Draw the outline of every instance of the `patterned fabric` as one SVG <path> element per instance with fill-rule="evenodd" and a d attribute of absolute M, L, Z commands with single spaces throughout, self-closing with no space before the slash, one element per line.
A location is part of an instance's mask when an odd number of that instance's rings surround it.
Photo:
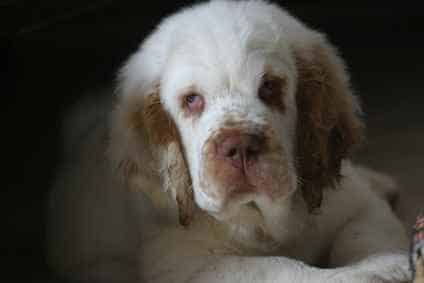
<path fill-rule="evenodd" d="M 410 258 L 412 273 L 414 279 L 414 283 L 424 282 L 424 213 L 421 213 L 417 218 L 416 222 L 413 228 L 413 234 L 411 248 L 411 256 Z"/>

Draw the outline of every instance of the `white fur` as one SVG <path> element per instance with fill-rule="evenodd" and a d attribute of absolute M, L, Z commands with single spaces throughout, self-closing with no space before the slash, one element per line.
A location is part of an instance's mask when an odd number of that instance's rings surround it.
<path fill-rule="evenodd" d="M 407 281 L 409 274 L 406 255 L 407 241 L 401 224 L 385 201 L 376 191 L 394 187 L 391 179 L 345 161 L 342 167 L 343 178 L 337 190 L 326 190 L 320 214 L 309 214 L 297 189 L 298 179 L 295 167 L 294 146 L 297 111 L 295 101 L 297 75 L 292 48 L 307 48 L 314 43 L 327 44 L 323 35 L 309 29 L 277 6 L 260 1 L 233 2 L 229 1 L 213 1 L 186 9 L 164 20 L 126 64 L 120 74 L 118 111 L 109 119 L 109 108 L 104 108 L 104 115 L 96 115 L 97 126 L 84 137 L 74 134 L 76 141 L 68 141 L 74 148 L 58 178 L 50 198 L 49 217 L 49 260 L 55 269 L 66 276 L 89 281 L 110 282 L 385 282 Z M 286 188 L 285 193 L 273 198 L 252 193 L 239 201 L 230 201 L 226 195 L 214 196 L 207 192 L 220 189 L 205 169 L 204 146 L 207 140 L 227 122 L 228 117 L 252 127 L 267 125 L 273 130 L 273 140 L 282 146 L 281 156 L 265 158 L 264 164 L 271 167 L 279 166 L 287 176 L 285 183 L 276 185 Z M 188 228 L 179 226 L 174 185 L 181 180 L 160 178 L 162 172 L 173 166 L 179 166 L 175 144 L 171 144 L 161 153 L 166 155 L 156 173 L 152 161 L 155 157 L 150 148 L 135 145 L 129 130 L 119 122 L 119 116 L 126 113 L 125 102 L 149 93 L 160 84 L 161 102 L 179 129 L 191 177 L 196 207 L 195 218 Z M 272 111 L 257 98 L 256 91 L 266 66 L 285 78 L 288 84 L 284 100 L 286 107 L 284 114 Z M 183 115 L 180 108 L 179 95 L 193 85 L 204 95 L 206 103 L 204 113 L 197 119 Z M 147 169 L 143 174 L 122 182 L 112 164 L 124 155 L 134 158 Z M 82 124 L 91 124 L 90 110 L 109 103 L 93 103 L 79 107 L 87 112 L 87 120 L 74 119 L 79 125 L 68 126 L 82 128 Z M 330 268 L 311 267 L 326 258 Z M 265 231 L 267 240 L 257 241 L 257 231 Z M 109 128 L 114 146 L 107 145 Z M 136 188 L 148 191 L 147 197 Z M 250 207 L 250 201 L 258 208 Z M 337 58 L 335 64 L 342 65 Z"/>

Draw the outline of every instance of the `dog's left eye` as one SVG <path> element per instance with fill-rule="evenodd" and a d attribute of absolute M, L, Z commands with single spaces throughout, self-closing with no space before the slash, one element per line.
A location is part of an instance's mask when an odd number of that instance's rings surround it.
<path fill-rule="evenodd" d="M 273 96 L 277 94 L 276 93 L 281 91 L 281 83 L 275 78 L 267 78 L 265 79 L 264 79 L 259 89 L 259 90 L 258 94 L 261 99 L 265 100 L 265 101 L 269 99 Z"/>
<path fill-rule="evenodd" d="M 258 90 L 258 97 L 266 104 L 270 106 L 275 106 L 283 109 L 283 99 L 282 95 L 284 80 L 279 77 L 273 76 L 265 76 L 263 79 L 261 84 Z"/>

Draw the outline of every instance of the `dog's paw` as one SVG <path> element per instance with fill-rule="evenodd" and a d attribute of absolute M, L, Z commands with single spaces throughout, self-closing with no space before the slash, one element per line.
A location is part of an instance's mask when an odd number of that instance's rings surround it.
<path fill-rule="evenodd" d="M 424 283 L 424 214 L 421 214 L 417 219 L 414 229 L 412 242 L 411 249 L 411 255 L 410 259 L 411 263 L 411 268 L 413 272 L 414 283 Z"/>

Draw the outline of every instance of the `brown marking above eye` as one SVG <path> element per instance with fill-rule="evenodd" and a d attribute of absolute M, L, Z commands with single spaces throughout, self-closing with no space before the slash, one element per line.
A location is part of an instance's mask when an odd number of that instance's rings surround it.
<path fill-rule="evenodd" d="M 203 96 L 195 92 L 189 92 L 189 93 L 183 96 L 183 98 L 182 105 L 185 111 L 189 114 L 199 114 L 203 111 L 205 104 Z"/>
<path fill-rule="evenodd" d="M 258 90 L 258 96 L 265 104 L 282 112 L 284 112 L 285 108 L 283 98 L 285 83 L 286 83 L 284 79 L 280 77 L 273 75 L 269 74 L 265 74 L 262 79 L 261 84 Z"/>

